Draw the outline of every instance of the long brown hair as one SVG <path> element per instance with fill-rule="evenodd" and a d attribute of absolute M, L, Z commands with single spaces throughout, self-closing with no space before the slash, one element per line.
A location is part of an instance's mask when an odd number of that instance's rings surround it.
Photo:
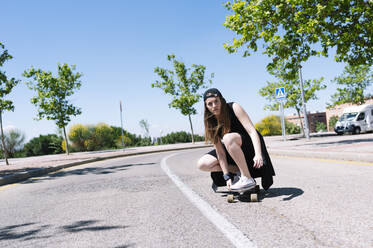
<path fill-rule="evenodd" d="M 224 135 L 230 131 L 230 123 L 228 106 L 225 99 L 223 97 L 219 97 L 219 98 L 221 102 L 221 108 L 218 120 L 214 115 L 214 114 L 209 111 L 206 105 L 206 102 L 204 102 L 204 115 L 205 137 L 205 142 L 211 141 L 215 145 Z"/>

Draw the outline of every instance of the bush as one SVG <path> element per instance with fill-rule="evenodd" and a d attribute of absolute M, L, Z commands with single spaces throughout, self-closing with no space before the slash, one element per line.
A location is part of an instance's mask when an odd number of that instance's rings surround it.
<path fill-rule="evenodd" d="M 159 143 L 164 144 L 186 143 L 192 142 L 192 136 L 191 134 L 184 131 L 179 131 L 181 132 L 173 132 L 166 135 L 162 137 L 161 138 L 159 142 Z M 204 137 L 203 136 L 195 135 L 194 136 L 194 141 L 204 141 Z"/>
<path fill-rule="evenodd" d="M 86 146 L 85 141 L 89 139 L 90 135 L 90 133 L 88 127 L 81 124 L 76 124 L 70 127 L 68 134 L 68 138 L 72 143 L 71 145 L 73 149 L 77 150 L 78 151 L 82 151 L 86 150 Z M 66 141 L 64 141 L 64 143 L 62 145 L 65 151 Z"/>
<path fill-rule="evenodd" d="M 27 156 L 36 156 L 41 155 L 56 154 L 63 153 L 63 150 L 61 144 L 63 140 L 63 138 L 54 134 L 49 134 L 47 135 L 41 135 L 30 140 L 24 147 L 24 154 Z"/>
<path fill-rule="evenodd" d="M 332 115 L 329 119 L 329 130 L 334 130 L 334 127 L 337 122 L 339 119 L 339 117 L 335 115 L 333 117 Z"/>
<path fill-rule="evenodd" d="M 274 115 L 270 115 L 261 120 L 261 122 L 257 123 L 254 127 L 264 136 L 282 135 L 281 117 Z M 299 134 L 300 132 L 300 127 L 295 124 L 290 122 L 285 119 L 285 133 L 288 134 Z"/>
<path fill-rule="evenodd" d="M 282 135 L 281 121 L 279 116 L 273 115 L 271 115 L 264 118 L 258 123 L 255 126 L 255 128 L 264 136 Z"/>
<path fill-rule="evenodd" d="M 122 148 L 122 130 L 120 127 L 110 126 L 104 123 L 100 123 L 96 125 L 88 125 L 76 124 L 71 127 L 68 133 L 69 140 L 71 141 L 71 146 L 73 151 L 92 151 L 108 149 L 113 149 Z M 141 138 L 141 137 L 123 130 L 125 147 L 138 146 L 142 146 L 151 145 L 152 143 L 151 138 Z M 63 142 L 62 147 L 66 146 Z"/>
<path fill-rule="evenodd" d="M 321 132 L 326 131 L 326 127 L 325 123 L 321 122 L 316 122 L 316 132 Z"/>
<path fill-rule="evenodd" d="M 301 128 L 295 124 L 286 120 L 285 121 L 285 126 L 286 134 L 299 134 L 301 132 Z"/>

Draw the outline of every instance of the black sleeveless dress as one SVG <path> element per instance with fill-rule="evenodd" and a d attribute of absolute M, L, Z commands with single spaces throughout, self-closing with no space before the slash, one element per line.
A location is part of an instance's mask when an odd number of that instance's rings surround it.
<path fill-rule="evenodd" d="M 231 124 L 230 133 L 237 133 L 241 136 L 242 142 L 241 148 L 242 148 L 248 168 L 252 177 L 256 178 L 261 177 L 262 186 L 266 191 L 273 183 L 273 177 L 275 174 L 270 158 L 265 145 L 264 140 L 261 134 L 257 131 L 260 139 L 263 161 L 263 165 L 259 170 L 253 167 L 254 163 L 253 159 L 255 155 L 255 150 L 251 138 L 241 123 L 236 116 L 233 110 L 233 102 L 227 103 L 228 106 L 229 116 Z M 211 176 L 214 182 L 218 186 L 225 186 L 226 183 L 223 177 L 223 172 L 217 173 L 212 172 Z M 226 155 L 228 164 L 235 165 L 237 166 L 234 160 L 229 154 L 226 149 L 224 145 L 223 145 Z M 215 149 L 207 153 L 217 158 L 216 150 Z"/>

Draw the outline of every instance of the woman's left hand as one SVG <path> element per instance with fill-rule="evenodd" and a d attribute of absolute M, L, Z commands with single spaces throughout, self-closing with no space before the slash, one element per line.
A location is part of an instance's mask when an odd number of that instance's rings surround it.
<path fill-rule="evenodd" d="M 254 163 L 253 167 L 258 169 L 262 167 L 263 165 L 263 160 L 262 156 L 258 155 L 254 155 L 256 156 L 253 158 Z"/>

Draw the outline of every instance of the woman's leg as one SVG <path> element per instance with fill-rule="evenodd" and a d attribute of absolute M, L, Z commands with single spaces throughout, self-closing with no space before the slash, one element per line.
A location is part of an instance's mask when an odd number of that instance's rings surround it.
<path fill-rule="evenodd" d="M 227 133 L 229 134 L 225 134 L 223 138 L 223 142 L 228 152 L 235 162 L 239 168 L 241 175 L 251 178 L 251 175 L 248 169 L 244 154 L 241 148 L 242 143 L 242 139 L 240 135 L 237 133 Z"/>
<path fill-rule="evenodd" d="M 200 158 L 197 163 L 197 167 L 199 170 L 211 172 L 215 172 L 222 171 L 222 170 L 218 161 L 217 158 L 212 155 L 208 154 L 206 154 Z M 234 173 L 238 171 L 238 167 L 233 165 L 229 165 L 228 168 L 229 171 Z"/>

